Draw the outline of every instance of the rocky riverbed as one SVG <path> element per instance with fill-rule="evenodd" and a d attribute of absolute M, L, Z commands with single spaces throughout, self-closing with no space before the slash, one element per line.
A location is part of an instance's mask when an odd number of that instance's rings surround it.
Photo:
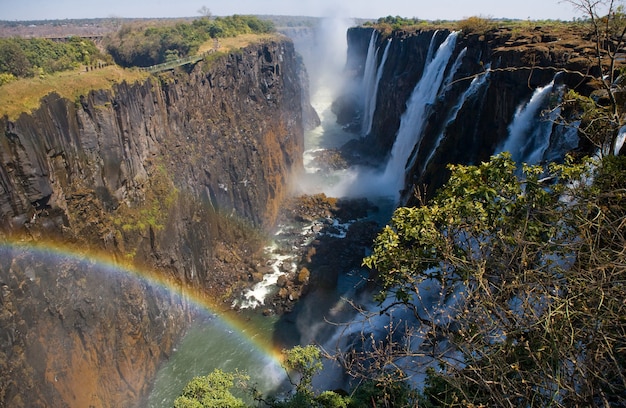
<path fill-rule="evenodd" d="M 361 267 L 362 260 L 379 229 L 378 222 L 367 219 L 368 215 L 378 210 L 376 206 L 366 199 L 340 199 L 328 197 L 322 194 L 300 196 L 289 199 L 280 214 L 277 232 L 275 236 L 275 245 L 266 251 L 265 260 L 250 273 L 248 285 L 239 289 L 236 297 L 243 298 L 246 292 L 262 281 L 264 274 L 272 273 L 273 267 L 279 271 L 279 275 L 268 297 L 262 301 L 262 305 L 256 304 L 266 315 L 289 313 L 297 302 L 311 290 L 320 287 L 330 289 L 335 287 L 340 273 Z"/>

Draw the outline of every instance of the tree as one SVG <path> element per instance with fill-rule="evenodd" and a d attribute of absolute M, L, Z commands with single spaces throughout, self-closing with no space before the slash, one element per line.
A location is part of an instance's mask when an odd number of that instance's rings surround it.
<path fill-rule="evenodd" d="M 181 396 L 177 397 L 174 403 L 174 408 L 246 408 L 245 404 L 241 399 L 234 396 L 230 391 L 236 380 L 240 382 L 244 382 L 248 380 L 247 375 L 227 373 L 217 369 L 206 376 L 201 376 L 193 378 L 185 387 Z"/>
<path fill-rule="evenodd" d="M 198 11 L 199 14 L 203 17 L 210 19 L 212 15 L 211 10 L 207 7 L 203 5 Z"/>
<path fill-rule="evenodd" d="M 325 391 L 317 395 L 312 389 L 312 378 L 322 369 L 321 354 L 320 349 L 312 345 L 303 347 L 297 346 L 283 351 L 283 366 L 296 392 L 288 397 L 280 399 L 273 396 L 263 396 L 254 388 L 246 387 L 250 377 L 238 373 L 234 374 L 226 373 L 218 369 L 206 376 L 195 377 L 185 387 L 181 396 L 175 399 L 174 408 L 242 408 L 247 407 L 242 400 L 233 396 L 230 391 L 236 379 L 239 386 L 248 391 L 253 398 L 265 406 L 277 408 L 347 408 L 351 399 L 332 391 Z M 298 373 L 299 381 L 295 382 L 289 374 Z M 356 408 L 360 405 L 349 405 Z"/>
<path fill-rule="evenodd" d="M 9 40 L 0 40 L 0 73 L 10 74 L 16 77 L 26 77 L 32 75 L 32 67 L 26 55 L 19 45 L 15 41 Z"/>
<path fill-rule="evenodd" d="M 403 318 L 389 321 L 387 338 L 360 353 L 354 351 L 345 359 L 352 374 L 359 375 L 355 367 L 394 367 L 405 374 L 396 377 L 403 380 L 414 374 L 430 373 L 429 401 L 452 405 L 461 403 L 490 406 L 623 406 L 626 401 L 626 289 L 626 160 L 623 156 L 606 158 L 595 167 L 589 164 L 552 164 L 546 174 L 543 168 L 523 166 L 523 179 L 515 177 L 515 165 L 507 153 L 475 166 L 451 166 L 452 175 L 449 181 L 428 205 L 396 209 L 391 222 L 376 239 L 372 255 L 363 262 L 377 271 L 383 289 L 378 297 L 382 310 L 376 315 L 395 314 Z"/>
<path fill-rule="evenodd" d="M 625 54 L 623 49 L 626 38 L 626 15 L 621 1 L 611 0 L 562 0 L 571 5 L 576 10 L 582 13 L 590 29 L 590 36 L 595 46 L 595 71 L 590 73 L 603 90 L 588 98 L 571 93 L 567 102 L 577 104 L 582 122 L 579 127 L 579 132 L 589 140 L 604 154 L 617 154 L 615 150 L 618 134 L 626 123 L 626 117 L 624 111 L 623 98 L 626 82 L 621 77 L 622 71 L 618 70 L 619 62 Z M 599 127 L 602 131 L 598 132 Z"/>
<path fill-rule="evenodd" d="M 284 360 L 283 365 L 288 375 L 291 372 L 296 372 L 300 378 L 296 384 L 289 375 L 291 383 L 296 387 L 297 392 L 308 395 L 312 393 L 312 382 L 314 375 L 318 373 L 323 367 L 321 360 L 321 354 L 320 349 L 313 345 L 309 345 L 304 347 L 300 346 L 296 346 L 288 350 L 283 350 Z"/>

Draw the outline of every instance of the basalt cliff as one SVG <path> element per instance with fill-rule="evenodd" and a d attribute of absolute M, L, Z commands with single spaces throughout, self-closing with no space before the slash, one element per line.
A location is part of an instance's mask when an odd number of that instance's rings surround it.
<path fill-rule="evenodd" d="M 424 125 L 407 163 L 402 202 L 413 202 L 415 188 L 426 189 L 431 193 L 446 180 L 449 174 L 445 166 L 449 163 L 471 164 L 488 159 L 507 138 L 516 113 L 531 97 L 536 89 L 547 85 L 554 80 L 562 95 L 565 89 L 571 89 L 588 96 L 594 89 L 590 77 L 599 73 L 594 71 L 593 45 L 585 39 L 585 33 L 573 27 L 558 29 L 536 26 L 520 28 L 496 28 L 481 33 L 459 32 L 447 64 L 443 66 L 445 76 L 435 98 L 429 101 L 422 119 Z M 382 32 L 370 27 L 357 27 L 349 30 L 347 35 L 348 47 L 347 73 L 357 85 L 357 91 L 351 86 L 336 102 L 334 108 L 340 122 L 361 136 L 360 140 L 349 145 L 347 151 L 354 153 L 352 149 L 369 158 L 370 163 L 383 162 L 390 154 L 412 94 L 437 50 L 452 32 L 450 29 Z M 367 87 L 366 82 L 368 58 L 373 60 L 373 66 L 380 71 L 376 85 L 376 105 L 371 111 L 371 128 L 362 129 L 362 119 L 365 114 L 360 87 Z M 565 151 L 583 147 L 576 144 L 561 147 L 565 128 L 554 123 L 550 150 L 545 157 L 562 155 Z M 555 107 L 544 104 L 533 120 L 539 123 L 541 112 Z M 555 91 L 552 99 L 560 98 Z"/>
<path fill-rule="evenodd" d="M 193 313 L 186 301 L 142 280 L 133 279 L 121 267 L 97 260 L 110 259 L 156 273 L 156 279 L 170 286 L 190 287 L 217 305 L 237 282 L 247 281 L 259 265 L 255 256 L 262 242 L 261 234 L 274 224 L 282 200 L 288 195 L 291 175 L 302 167 L 303 135 L 303 71 L 290 40 L 279 37 L 226 55 L 212 55 L 209 61 L 154 75 L 142 83 L 115 85 L 112 90 L 93 91 L 77 100 L 65 100 L 52 93 L 42 100 L 40 108 L 13 121 L 0 120 L 0 234 L 4 243 L 0 249 L 0 407 L 130 407 L 143 405 L 158 365 L 169 354 Z"/>

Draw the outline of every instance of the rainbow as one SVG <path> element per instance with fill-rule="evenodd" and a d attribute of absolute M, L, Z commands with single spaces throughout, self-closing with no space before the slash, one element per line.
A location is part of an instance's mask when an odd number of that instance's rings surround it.
<path fill-rule="evenodd" d="M 49 241 L 30 242 L 26 241 L 15 240 L 0 242 L 0 258 L 5 258 L 7 252 L 14 254 L 21 252 L 34 256 L 38 259 L 59 261 L 65 259 L 79 262 L 83 262 L 113 275 L 117 274 L 139 280 L 155 288 L 159 288 L 172 295 L 178 296 L 184 303 L 197 308 L 216 318 L 226 331 L 231 332 L 250 344 L 252 348 L 278 366 L 282 365 L 282 352 L 273 346 L 268 339 L 251 329 L 250 324 L 235 312 L 217 306 L 215 302 L 196 289 L 184 287 L 149 268 L 142 268 L 127 262 L 112 258 L 110 254 L 63 245 Z"/>

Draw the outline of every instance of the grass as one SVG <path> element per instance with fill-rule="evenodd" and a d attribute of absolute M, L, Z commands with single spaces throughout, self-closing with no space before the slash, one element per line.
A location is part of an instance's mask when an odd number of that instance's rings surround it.
<path fill-rule="evenodd" d="M 21 113 L 29 113 L 39 107 L 41 98 L 53 92 L 57 93 L 61 96 L 70 100 L 75 100 L 81 95 L 86 95 L 90 90 L 99 89 L 111 89 L 114 84 L 126 81 L 130 83 L 147 79 L 148 73 L 131 70 L 126 70 L 117 66 L 109 66 L 96 70 L 87 72 L 83 70 L 66 71 L 39 77 L 22 79 L 0 86 L 0 116 L 8 116 L 9 120 L 16 120 Z"/>
<path fill-rule="evenodd" d="M 214 51 L 223 52 L 229 52 L 243 48 L 249 45 L 261 43 L 273 39 L 278 38 L 278 34 L 242 34 L 235 37 L 219 38 L 219 47 Z M 215 41 L 212 39 L 203 44 L 199 49 L 198 53 L 202 53 L 214 49 Z"/>

